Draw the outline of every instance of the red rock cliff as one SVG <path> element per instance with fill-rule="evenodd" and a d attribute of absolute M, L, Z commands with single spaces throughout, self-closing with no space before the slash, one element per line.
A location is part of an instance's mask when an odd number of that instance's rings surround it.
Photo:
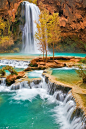
<path fill-rule="evenodd" d="M 13 22 L 15 18 L 15 14 L 16 12 L 18 7 L 22 1 L 23 0 L 0 0 L 0 15 L 4 17 L 7 17 L 8 15 L 11 16 L 12 20 Z"/>
<path fill-rule="evenodd" d="M 49 11 L 50 13 L 57 12 L 59 13 L 60 19 L 60 24 L 62 33 L 60 34 L 64 37 L 66 37 L 76 35 L 85 43 L 86 43 L 86 0 L 42 0 L 38 0 L 38 4 L 41 1 L 42 1 L 45 6 Z M 23 0 L 0 0 L 0 15 L 6 16 L 8 15 L 12 16 L 12 21 L 13 21 L 15 17 L 15 13 L 16 13 L 18 7 L 22 1 Z"/>
<path fill-rule="evenodd" d="M 73 35 L 79 34 L 78 35 L 81 39 L 85 41 L 86 40 L 85 36 L 86 32 L 86 0 L 41 0 L 45 6 L 50 12 L 50 13 L 57 12 L 59 13 L 60 19 L 60 24 L 62 32 L 62 36 Z M 40 3 L 40 0 L 39 1 Z"/>

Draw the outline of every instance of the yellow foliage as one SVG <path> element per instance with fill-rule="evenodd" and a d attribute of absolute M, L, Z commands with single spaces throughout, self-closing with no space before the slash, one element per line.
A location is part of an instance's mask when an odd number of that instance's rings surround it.
<path fill-rule="evenodd" d="M 9 41 L 9 37 L 7 36 L 3 37 L 1 37 L 0 40 L 0 44 L 5 43 L 3 42 Z"/>
<path fill-rule="evenodd" d="M 13 45 L 11 44 L 14 44 L 12 37 L 4 36 L 5 37 L 0 37 L 0 43 L 3 47 Z M 4 46 L 4 45 L 5 45 L 6 46 Z"/>
<path fill-rule="evenodd" d="M 47 47 L 46 44 L 47 46 L 47 23 L 49 15 L 49 13 L 45 8 L 44 10 L 40 12 L 39 19 L 39 23 L 35 23 L 37 24 L 37 30 L 38 30 L 36 34 L 35 35 L 36 39 L 39 40 L 40 49 L 44 54 L 44 50 L 45 52 Z"/>
<path fill-rule="evenodd" d="M 3 30 L 3 32 L 6 26 L 6 24 L 2 18 L 1 16 L 0 19 L 0 30 Z"/>
<path fill-rule="evenodd" d="M 54 13 L 51 15 L 49 15 L 49 11 L 46 9 L 42 3 L 43 2 L 38 3 L 40 4 L 41 11 L 39 17 L 39 23 L 35 23 L 37 24 L 37 31 L 35 35 L 36 39 L 39 40 L 40 50 L 44 53 L 46 50 L 47 52 L 47 44 L 49 43 L 53 43 L 53 60 L 54 58 L 54 43 L 57 43 L 60 39 L 60 33 L 59 18 L 58 13 Z"/>
<path fill-rule="evenodd" d="M 37 0 L 31 0 L 33 4 L 36 4 L 37 6 Z"/>
<path fill-rule="evenodd" d="M 28 0 L 28 2 L 32 3 L 37 5 L 37 0 Z M 26 0 L 22 0 L 24 1 Z"/>
<path fill-rule="evenodd" d="M 57 43 L 60 39 L 60 31 L 61 33 L 59 23 L 59 18 L 58 13 L 53 13 L 53 14 L 49 16 L 48 23 L 48 42 L 51 43 Z"/>

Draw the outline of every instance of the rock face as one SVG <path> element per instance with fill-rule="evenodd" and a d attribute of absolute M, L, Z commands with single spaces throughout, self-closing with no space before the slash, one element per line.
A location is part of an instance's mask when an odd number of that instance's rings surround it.
<path fill-rule="evenodd" d="M 74 35 L 78 35 L 80 39 L 81 38 L 84 42 L 86 39 L 86 35 L 85 37 L 86 31 L 86 0 L 41 0 L 45 6 L 50 12 L 52 14 L 54 12 L 58 12 L 60 17 L 60 24 L 62 32 L 62 36 Z"/>
<path fill-rule="evenodd" d="M 9 15 L 10 17 L 11 15 L 12 21 L 14 21 L 16 12 L 18 8 L 18 7 L 20 4 L 22 0 L 0 0 L 0 15 L 6 17 Z"/>
<path fill-rule="evenodd" d="M 81 29 L 85 29 L 86 25 L 86 0 L 54 0 L 56 1 L 50 0 L 40 0 L 45 4 L 46 8 L 51 12 L 49 13 L 57 12 L 59 13 L 60 19 L 60 26 L 65 27 L 67 27 L 67 24 L 69 24 L 70 29 L 74 29 L 77 30 L 77 31 Z"/>

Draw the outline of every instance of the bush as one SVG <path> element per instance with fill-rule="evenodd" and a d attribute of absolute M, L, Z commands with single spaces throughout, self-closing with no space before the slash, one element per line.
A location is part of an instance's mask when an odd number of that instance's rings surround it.
<path fill-rule="evenodd" d="M 10 75 L 15 75 L 13 74 L 18 75 L 17 71 L 11 66 L 6 66 L 4 67 L 0 70 L 2 75 L 6 74 L 5 73 L 5 70 L 7 70 L 12 74 Z"/>
<path fill-rule="evenodd" d="M 81 76 L 82 79 L 84 84 L 85 82 L 86 84 L 86 70 L 81 67 L 83 66 L 78 66 L 79 70 L 76 70 L 76 71 L 80 78 Z"/>
<path fill-rule="evenodd" d="M 3 76 L 5 76 L 6 73 L 5 70 L 1 69 L 0 71 L 0 75 Z"/>
<path fill-rule="evenodd" d="M 31 62 L 29 65 L 29 66 L 34 67 L 38 67 L 38 64 L 36 63 L 32 64 Z"/>
<path fill-rule="evenodd" d="M 86 64 L 86 59 L 82 59 L 79 61 Z"/>

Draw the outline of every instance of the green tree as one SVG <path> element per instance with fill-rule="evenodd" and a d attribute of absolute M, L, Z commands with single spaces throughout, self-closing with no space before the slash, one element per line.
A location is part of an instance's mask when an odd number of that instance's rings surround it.
<path fill-rule="evenodd" d="M 61 33 L 59 23 L 59 18 L 58 13 L 53 13 L 53 14 L 49 16 L 48 23 L 48 43 L 53 43 L 53 61 L 54 59 L 54 44 L 56 43 L 57 44 L 60 39 L 60 31 Z"/>

